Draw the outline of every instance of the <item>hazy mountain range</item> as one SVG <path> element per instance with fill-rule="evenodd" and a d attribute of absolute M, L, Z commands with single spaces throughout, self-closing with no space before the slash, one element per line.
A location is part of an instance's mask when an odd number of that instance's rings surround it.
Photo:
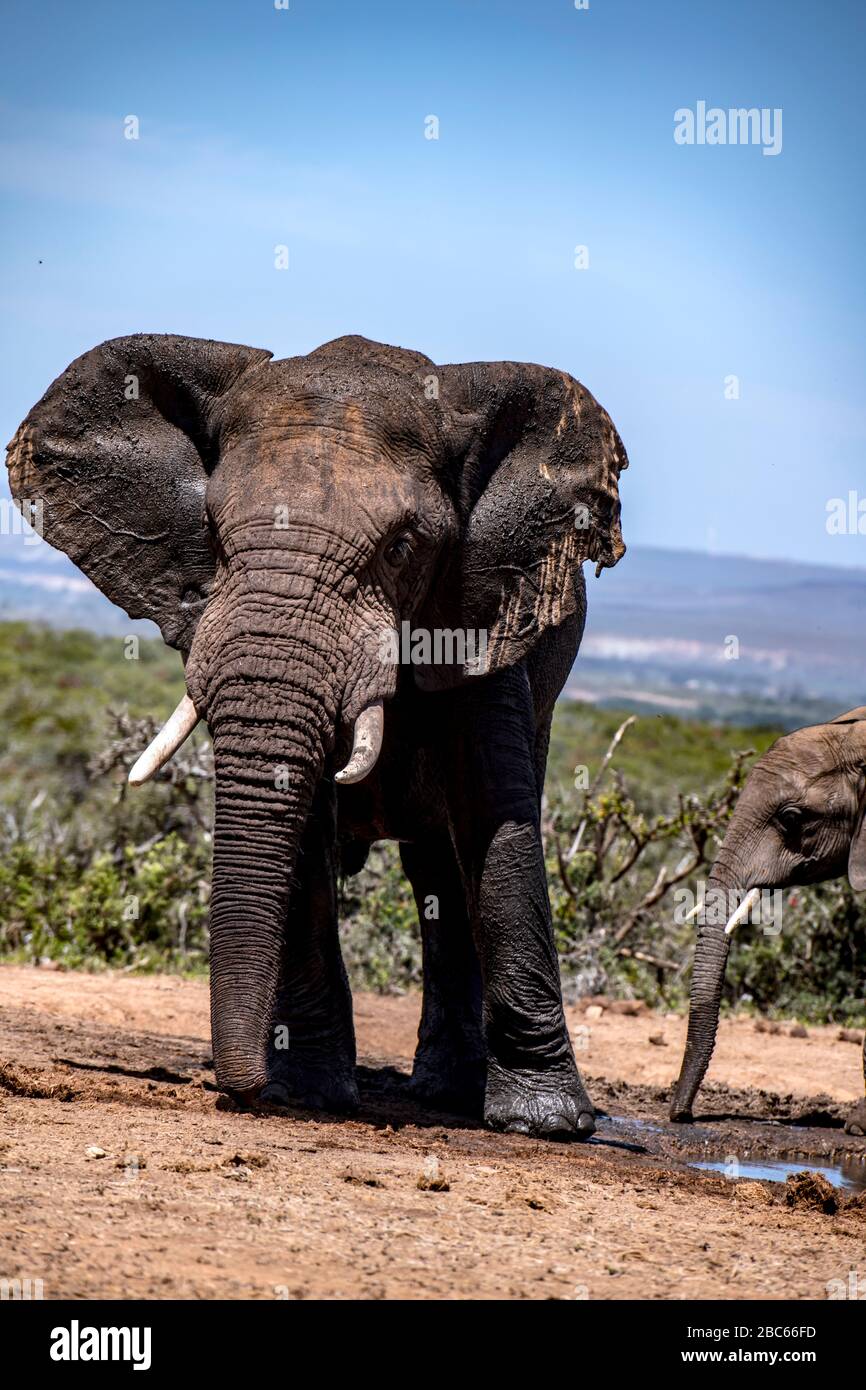
<path fill-rule="evenodd" d="M 743 721 L 764 717 L 794 726 L 866 701 L 866 569 L 849 569 L 633 546 L 620 566 L 596 579 L 587 565 L 588 618 L 583 647 L 565 692 L 573 697 L 608 704 Z M 0 540 L 0 619 L 23 619 L 59 627 L 82 627 L 105 635 L 159 635 L 153 624 L 132 621 L 111 603 L 63 556 L 43 543 L 27 545 L 23 536 L 1 535 Z"/>
<path fill-rule="evenodd" d="M 572 694 L 619 705 L 637 702 L 688 714 L 714 715 L 743 721 L 764 715 L 791 725 L 831 715 L 866 701 L 866 570 L 634 546 L 618 567 L 594 581 L 587 566 L 588 618 L 583 646 L 568 687 Z"/>

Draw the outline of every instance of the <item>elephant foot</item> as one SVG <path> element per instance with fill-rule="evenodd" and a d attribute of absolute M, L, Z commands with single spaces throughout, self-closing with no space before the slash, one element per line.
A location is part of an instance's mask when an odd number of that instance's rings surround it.
<path fill-rule="evenodd" d="M 488 1067 L 484 1114 L 485 1124 L 499 1131 L 560 1140 L 587 1140 L 595 1131 L 595 1111 L 575 1068 L 546 1071 L 505 1068 L 491 1060 Z"/>
<path fill-rule="evenodd" d="M 420 1048 L 416 1053 L 408 1089 L 412 1098 L 424 1107 L 449 1113 L 480 1117 L 483 1111 L 486 1071 L 486 1058 L 468 1055 L 464 1050 L 438 1045 L 431 1045 Z"/>
<path fill-rule="evenodd" d="M 846 1119 L 845 1128 L 845 1132 L 857 1136 L 866 1136 L 866 1097 L 853 1108 Z"/>
<path fill-rule="evenodd" d="M 694 1118 L 691 1106 L 687 1107 L 675 1102 L 670 1105 L 669 1116 L 672 1123 L 685 1124 L 690 1124 L 694 1123 Z"/>
<path fill-rule="evenodd" d="M 261 1092 L 259 1099 L 269 1104 L 317 1110 L 338 1114 L 348 1114 L 357 1111 L 360 1101 L 354 1069 L 342 1064 L 336 1065 L 327 1059 L 296 1059 L 283 1061 L 276 1067 L 271 1068 L 268 1080 Z"/>

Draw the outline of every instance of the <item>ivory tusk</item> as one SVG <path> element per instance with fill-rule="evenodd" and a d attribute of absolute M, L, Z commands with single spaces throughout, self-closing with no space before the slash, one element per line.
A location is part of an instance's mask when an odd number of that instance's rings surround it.
<path fill-rule="evenodd" d="M 761 890 L 756 887 L 752 887 L 730 918 L 725 928 L 725 935 L 732 934 L 737 925 L 747 917 L 752 908 L 759 899 Z"/>
<path fill-rule="evenodd" d="M 697 902 L 693 908 L 683 917 L 681 925 L 683 925 L 688 922 L 702 910 L 704 906 L 704 902 L 702 900 Z"/>
<path fill-rule="evenodd" d="M 384 717 L 382 700 L 378 700 L 365 707 L 357 717 L 354 728 L 352 753 L 346 766 L 335 774 L 335 781 L 342 785 L 354 784 L 361 781 L 373 770 L 381 751 L 383 737 Z"/>
<path fill-rule="evenodd" d="M 184 743 L 198 723 L 199 717 L 189 696 L 185 694 L 171 716 L 130 770 L 127 781 L 132 785 L 137 786 L 149 781 Z"/>

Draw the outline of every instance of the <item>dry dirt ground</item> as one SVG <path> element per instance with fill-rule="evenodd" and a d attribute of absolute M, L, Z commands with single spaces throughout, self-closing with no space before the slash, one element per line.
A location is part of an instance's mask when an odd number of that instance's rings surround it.
<path fill-rule="evenodd" d="M 866 1291 L 865 1141 L 842 1132 L 845 1105 L 861 1094 L 860 1050 L 832 1028 L 810 1029 L 807 1038 L 758 1031 L 750 1018 L 725 1022 L 695 1126 L 668 1126 L 664 1097 L 681 1059 L 683 1020 L 644 1013 L 636 1017 L 584 1004 L 569 1010 L 578 1057 L 603 1118 L 591 1143 L 562 1145 L 488 1133 L 468 1120 L 422 1111 L 404 1094 L 418 1016 L 418 999 L 355 996 L 363 1109 L 350 1121 L 297 1112 L 243 1113 L 226 1109 L 212 1088 L 206 984 L 176 978 L 73 974 L 0 966 L 0 1277 L 42 1278 L 46 1298 L 410 1298 L 414 1299 L 819 1298 L 855 1270 Z M 787 1160 L 797 1168 L 838 1164 L 853 1184 L 833 1202 L 778 1182 L 739 1181 L 688 1167 L 690 1160 Z"/>

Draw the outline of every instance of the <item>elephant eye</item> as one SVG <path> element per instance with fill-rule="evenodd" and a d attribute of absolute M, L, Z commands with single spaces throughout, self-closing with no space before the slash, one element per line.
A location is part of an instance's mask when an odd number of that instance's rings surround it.
<path fill-rule="evenodd" d="M 804 817 L 800 808 L 793 805 L 780 807 L 776 814 L 776 820 L 787 837 L 792 838 L 799 834 L 802 828 Z"/>
<path fill-rule="evenodd" d="M 384 552 L 385 561 L 393 568 L 399 568 L 406 564 L 413 554 L 414 549 L 411 535 L 404 533 L 399 535 L 388 544 Z"/>

